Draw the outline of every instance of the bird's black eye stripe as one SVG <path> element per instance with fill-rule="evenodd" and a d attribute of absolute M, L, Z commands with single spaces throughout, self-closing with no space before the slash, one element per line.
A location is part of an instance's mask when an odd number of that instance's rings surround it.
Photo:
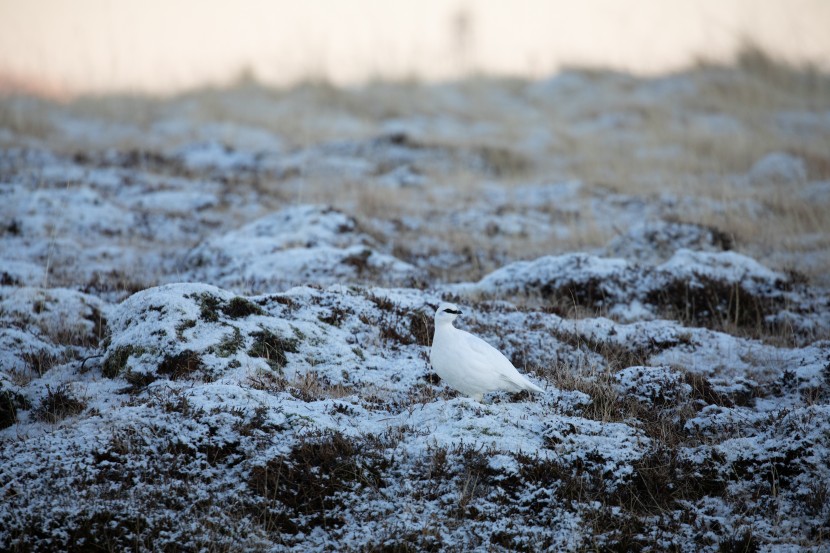
<path fill-rule="evenodd" d="M 460 311 L 458 310 L 453 310 L 448 308 L 444 310 L 444 312 L 452 314 L 460 314 Z"/>

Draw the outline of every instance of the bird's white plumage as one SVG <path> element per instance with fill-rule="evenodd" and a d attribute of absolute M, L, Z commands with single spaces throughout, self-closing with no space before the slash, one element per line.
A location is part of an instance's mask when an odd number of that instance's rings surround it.
<path fill-rule="evenodd" d="M 446 384 L 464 394 L 481 401 L 485 393 L 496 391 L 516 391 L 526 390 L 536 392 L 544 391 L 519 373 L 509 360 L 495 348 L 483 340 L 465 331 L 455 328 L 451 323 L 461 313 L 456 305 L 449 303 L 442 303 L 438 308 L 435 315 L 435 330 L 430 356 L 430 361 L 435 371 Z"/>

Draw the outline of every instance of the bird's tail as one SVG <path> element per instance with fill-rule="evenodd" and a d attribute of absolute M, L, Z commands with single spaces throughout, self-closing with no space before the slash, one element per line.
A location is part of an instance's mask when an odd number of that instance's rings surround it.
<path fill-rule="evenodd" d="M 544 393 L 544 390 L 532 382 L 523 374 L 519 373 L 518 375 L 520 381 L 516 383 L 520 386 L 521 390 L 522 389 L 538 393 Z"/>
<path fill-rule="evenodd" d="M 529 379 L 525 378 L 525 389 L 534 392 L 540 393 L 544 393 L 544 389 L 543 389 L 532 382 Z"/>
<path fill-rule="evenodd" d="M 512 391 L 518 391 L 525 390 L 538 393 L 544 393 L 544 390 L 532 382 L 525 376 L 517 371 L 516 373 L 510 376 L 505 375 L 501 375 L 501 377 L 508 385 L 508 389 L 512 389 Z"/>

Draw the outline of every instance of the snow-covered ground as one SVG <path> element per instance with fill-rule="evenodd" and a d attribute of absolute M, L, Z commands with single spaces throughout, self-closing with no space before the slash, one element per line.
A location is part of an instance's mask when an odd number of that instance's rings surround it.
<path fill-rule="evenodd" d="M 410 89 L 383 85 L 345 92 L 313 87 L 283 94 L 249 85 L 164 100 L 99 99 L 63 106 L 16 98 L 2 100 L 0 183 L 0 550 L 65 550 L 304 551 L 537 550 L 826 551 L 830 540 L 830 309 L 825 207 L 830 207 L 830 88 L 819 75 L 816 96 L 769 78 L 777 94 L 760 94 L 746 70 L 711 68 L 652 80 L 572 71 L 540 83 L 471 82 Z M 434 308 L 445 299 L 464 306 L 463 327 L 487 339 L 547 390 L 541 396 L 494 394 L 481 404 L 446 389 L 427 364 Z M 718 96 L 733 87 L 741 101 Z"/>

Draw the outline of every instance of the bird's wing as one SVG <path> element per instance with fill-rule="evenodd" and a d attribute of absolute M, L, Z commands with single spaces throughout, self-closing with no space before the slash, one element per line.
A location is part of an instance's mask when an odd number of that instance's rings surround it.
<path fill-rule="evenodd" d="M 534 384 L 517 370 L 509 360 L 498 350 L 482 339 L 462 330 L 464 339 L 470 350 L 475 356 L 476 363 L 484 369 L 489 369 L 499 374 L 497 379 L 522 389 L 528 389 L 536 391 L 541 391 L 543 390 Z"/>
<path fill-rule="evenodd" d="M 498 350 L 482 339 L 465 331 L 461 331 L 465 343 L 478 362 L 482 364 L 487 365 L 500 372 L 508 368 L 515 370 L 511 362 Z"/>

